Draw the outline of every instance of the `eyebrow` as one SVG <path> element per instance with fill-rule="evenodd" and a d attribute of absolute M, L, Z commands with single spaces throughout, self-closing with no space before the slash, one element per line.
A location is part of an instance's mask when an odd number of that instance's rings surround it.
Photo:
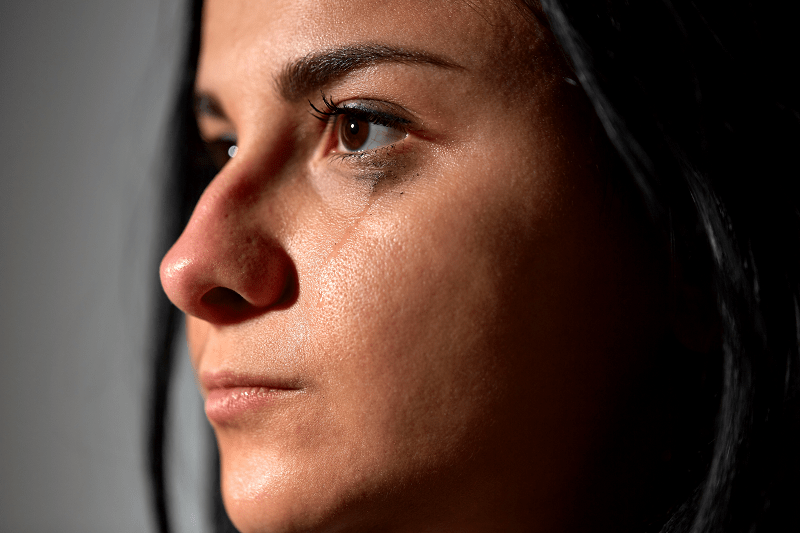
<path fill-rule="evenodd" d="M 462 70 L 463 67 L 440 56 L 424 52 L 391 47 L 383 45 L 353 45 L 311 53 L 288 63 L 275 78 L 275 84 L 278 92 L 283 99 L 289 102 L 297 102 L 320 90 L 325 86 L 351 72 L 381 63 L 393 63 L 432 66 L 445 69 Z M 217 98 L 205 91 L 196 91 L 194 95 L 194 111 L 196 116 L 205 116 L 227 120 L 227 116 Z"/>
<path fill-rule="evenodd" d="M 314 92 L 321 90 L 324 86 L 353 71 L 381 63 L 394 63 L 432 66 L 447 69 L 459 70 L 464 68 L 455 63 L 439 56 L 423 52 L 379 45 L 353 45 L 312 53 L 291 62 L 276 76 L 275 83 L 279 93 L 286 101 L 293 102 L 304 99 Z"/>

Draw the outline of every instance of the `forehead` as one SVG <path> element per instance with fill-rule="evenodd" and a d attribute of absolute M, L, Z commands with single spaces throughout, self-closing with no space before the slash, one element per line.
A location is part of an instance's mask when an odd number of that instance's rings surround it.
<path fill-rule="evenodd" d="M 542 43 L 544 33 L 535 20 L 512 0 L 481 1 L 463 0 L 255 0 L 206 0 L 204 7 L 201 52 L 197 81 L 198 87 L 214 89 L 222 85 L 249 80 L 255 86 L 266 87 L 272 82 L 277 71 L 292 60 L 323 50 L 362 44 L 377 44 L 432 53 L 449 60 L 473 74 L 504 78 L 507 86 L 509 79 L 531 70 L 529 59 Z"/>

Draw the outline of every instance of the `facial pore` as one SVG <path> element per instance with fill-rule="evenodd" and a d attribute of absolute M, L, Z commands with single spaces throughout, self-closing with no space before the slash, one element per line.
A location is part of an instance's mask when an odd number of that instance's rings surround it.
<path fill-rule="evenodd" d="M 574 509 L 589 508 L 598 473 L 648 467 L 649 455 L 630 457 L 631 465 L 604 458 L 622 407 L 640 394 L 640 384 L 666 327 L 665 264 L 645 220 L 612 191 L 601 132 L 548 30 L 507 2 L 258 0 L 208 0 L 204 8 L 201 51 L 195 88 L 204 99 L 197 118 L 203 138 L 212 143 L 235 142 L 237 150 L 204 192 L 185 231 L 162 261 L 162 282 L 172 301 L 186 312 L 191 355 L 220 448 L 224 502 L 232 520 L 243 533 L 263 531 L 565 531 L 576 524 Z"/>

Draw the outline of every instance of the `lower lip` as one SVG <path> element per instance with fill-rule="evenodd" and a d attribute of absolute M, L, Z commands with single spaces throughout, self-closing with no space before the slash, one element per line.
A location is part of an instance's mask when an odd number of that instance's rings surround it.
<path fill-rule="evenodd" d="M 219 388 L 210 391 L 205 401 L 205 411 L 208 418 L 211 422 L 219 424 L 229 423 L 248 412 L 261 408 L 274 402 L 280 394 L 287 391 L 280 389 L 273 389 L 265 387 L 231 387 L 229 388 Z"/>

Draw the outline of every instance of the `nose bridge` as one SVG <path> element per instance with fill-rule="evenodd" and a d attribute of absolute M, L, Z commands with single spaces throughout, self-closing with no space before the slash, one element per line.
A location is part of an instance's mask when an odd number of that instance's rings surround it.
<path fill-rule="evenodd" d="M 278 303 L 287 291 L 293 271 L 290 260 L 280 241 L 278 214 L 269 200 L 275 193 L 275 183 L 268 188 L 264 187 L 264 177 L 253 176 L 245 160 L 233 161 L 215 178 L 201 197 L 184 231 L 162 261 L 160 274 L 164 290 L 173 303 L 186 313 L 211 322 L 227 322 L 236 321 L 266 310 Z"/>

